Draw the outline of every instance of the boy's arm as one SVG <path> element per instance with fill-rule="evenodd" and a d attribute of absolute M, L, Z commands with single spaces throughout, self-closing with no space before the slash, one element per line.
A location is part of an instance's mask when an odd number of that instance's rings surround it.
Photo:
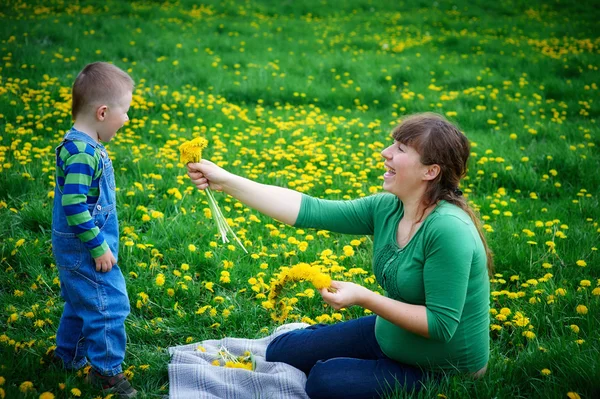
<path fill-rule="evenodd" d="M 63 190 L 62 205 L 68 223 L 78 237 L 85 245 L 93 258 L 97 258 L 106 253 L 109 249 L 108 245 L 104 239 L 103 234 L 95 224 L 88 210 L 87 202 L 87 198 L 95 171 L 98 165 L 98 160 L 93 156 L 83 151 L 69 155 L 64 161 L 64 174 L 65 182 Z"/>

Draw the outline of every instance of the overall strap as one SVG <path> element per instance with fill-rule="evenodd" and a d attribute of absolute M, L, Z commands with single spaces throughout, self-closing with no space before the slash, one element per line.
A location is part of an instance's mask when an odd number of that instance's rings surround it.
<path fill-rule="evenodd" d="M 101 148 L 104 146 L 95 140 L 88 135 L 72 127 L 65 135 L 63 141 L 70 140 L 75 140 L 82 141 L 94 148 L 100 147 Z"/>

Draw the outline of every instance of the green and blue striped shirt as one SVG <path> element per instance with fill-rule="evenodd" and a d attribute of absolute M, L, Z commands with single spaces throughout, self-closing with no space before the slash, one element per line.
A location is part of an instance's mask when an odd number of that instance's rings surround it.
<path fill-rule="evenodd" d="M 68 225 L 72 227 L 73 231 L 89 250 L 92 257 L 96 258 L 104 254 L 109 248 L 100 230 L 95 224 L 89 210 L 98 200 L 100 193 L 99 184 L 102 173 L 102 163 L 99 152 L 84 141 L 67 141 L 60 150 L 56 168 L 57 184 L 63 193 L 62 200 L 62 206 L 66 216 Z"/>

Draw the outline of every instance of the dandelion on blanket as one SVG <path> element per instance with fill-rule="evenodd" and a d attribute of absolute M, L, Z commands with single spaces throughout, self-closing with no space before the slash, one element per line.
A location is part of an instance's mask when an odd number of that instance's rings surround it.
<path fill-rule="evenodd" d="M 222 213 L 211 190 L 207 187 L 205 191 L 206 193 L 211 214 L 216 223 L 223 242 L 223 243 L 230 242 L 227 236 L 228 232 L 237 242 L 243 250 L 247 253 L 247 250 L 237 236 L 230 227 Z M 197 137 L 192 140 L 182 143 L 179 148 L 180 152 L 180 161 L 185 164 L 190 163 L 197 163 L 201 161 L 202 157 L 202 152 L 208 145 L 208 140 L 202 137 Z"/>
<path fill-rule="evenodd" d="M 255 358 L 251 352 L 247 351 L 241 356 L 237 356 L 228 351 L 224 346 L 220 346 L 218 354 L 218 358 L 214 360 L 211 364 L 215 366 L 221 366 L 224 362 L 223 367 L 228 368 L 238 368 L 245 369 L 251 371 L 255 371 L 256 365 Z"/>

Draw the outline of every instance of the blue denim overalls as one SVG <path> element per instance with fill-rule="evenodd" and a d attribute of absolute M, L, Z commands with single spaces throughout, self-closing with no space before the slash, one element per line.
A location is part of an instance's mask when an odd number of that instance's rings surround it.
<path fill-rule="evenodd" d="M 79 369 L 87 363 L 86 356 L 93 368 L 103 375 L 112 376 L 122 372 L 122 363 L 125 355 L 126 337 L 124 322 L 130 311 L 130 305 L 122 272 L 118 266 L 114 265 L 111 271 L 104 273 L 95 271 L 95 262 L 89 251 L 77 236 L 71 230 L 62 207 L 62 191 L 56 183 L 53 212 L 52 231 L 52 248 L 59 272 L 61 294 L 65 302 L 64 308 L 56 336 L 56 355 L 61 358 L 66 369 Z M 86 134 L 72 128 L 65 136 L 62 143 L 55 149 L 57 158 L 65 141 L 80 140 L 100 151 L 103 171 L 99 181 L 100 194 L 96 204 L 88 205 L 89 212 L 102 233 L 114 256 L 118 261 L 119 231 L 117 215 L 114 170 L 105 148 Z"/>

